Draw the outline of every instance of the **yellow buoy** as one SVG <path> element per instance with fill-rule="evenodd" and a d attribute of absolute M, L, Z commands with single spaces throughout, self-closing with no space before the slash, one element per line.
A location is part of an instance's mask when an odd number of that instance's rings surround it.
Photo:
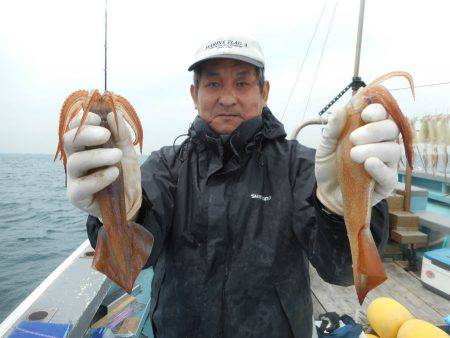
<path fill-rule="evenodd" d="M 398 332 L 397 338 L 425 338 L 423 337 L 430 338 L 449 338 L 449 335 L 442 330 L 431 324 L 425 321 L 417 319 L 412 319 L 405 322 L 400 328 Z"/>
<path fill-rule="evenodd" d="M 365 334 L 366 338 L 380 338 L 378 336 L 371 334 L 366 334 L 368 333 Z"/>
<path fill-rule="evenodd" d="M 384 297 L 376 298 L 368 307 L 367 312 L 367 317 L 370 324 L 374 331 L 378 334 L 380 338 L 396 338 L 398 330 L 403 323 L 410 319 L 414 318 L 410 312 L 402 305 L 398 302 L 390 298 Z"/>

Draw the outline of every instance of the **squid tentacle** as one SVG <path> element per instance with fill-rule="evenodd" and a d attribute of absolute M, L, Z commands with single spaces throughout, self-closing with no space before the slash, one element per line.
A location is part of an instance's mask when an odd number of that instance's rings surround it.
<path fill-rule="evenodd" d="M 135 139 L 133 144 L 135 145 L 140 144 L 140 150 L 142 153 L 143 137 L 143 132 L 141 124 L 135 110 L 128 100 L 120 95 L 116 95 L 116 99 L 118 103 L 123 109 L 127 114 L 123 114 L 132 128 L 135 134 Z"/>
<path fill-rule="evenodd" d="M 59 138 L 57 150 L 54 159 L 55 161 L 60 153 L 60 159 L 63 159 L 64 168 L 66 171 L 67 158 L 66 154 L 64 150 L 63 137 L 64 134 L 67 130 L 69 125 L 72 120 L 78 113 L 81 109 L 83 103 L 88 95 L 88 91 L 84 90 L 78 90 L 67 97 L 61 109 L 59 124 L 58 133 L 58 138 Z"/>
<path fill-rule="evenodd" d="M 377 78 L 368 84 L 366 88 L 372 87 L 378 85 L 383 82 L 393 77 L 403 77 L 407 79 L 409 83 L 412 94 L 414 99 L 415 99 L 415 92 L 414 85 L 412 77 L 409 73 L 402 71 L 394 71 L 385 74 Z"/>
<path fill-rule="evenodd" d="M 115 98 L 115 95 L 110 92 L 105 92 L 103 96 L 105 99 L 105 101 L 109 102 L 111 107 L 114 114 L 114 118 L 116 126 L 116 130 L 118 134 L 119 132 L 119 126 L 118 119 L 117 106 Z"/>
<path fill-rule="evenodd" d="M 402 136 L 408 162 L 411 167 L 413 167 L 413 154 L 412 141 L 413 137 L 410 125 L 408 121 L 401 111 L 398 105 L 393 97 L 385 87 L 379 85 L 376 86 L 368 89 L 367 96 L 368 103 L 379 103 L 385 107 L 389 114 L 397 125 Z"/>
<path fill-rule="evenodd" d="M 85 101 L 83 107 L 84 109 L 82 118 L 74 137 L 74 141 L 76 139 L 78 135 L 81 130 L 81 128 L 84 124 L 88 114 L 90 110 L 93 105 L 101 96 L 98 90 L 97 89 L 92 91 L 91 91 Z"/>

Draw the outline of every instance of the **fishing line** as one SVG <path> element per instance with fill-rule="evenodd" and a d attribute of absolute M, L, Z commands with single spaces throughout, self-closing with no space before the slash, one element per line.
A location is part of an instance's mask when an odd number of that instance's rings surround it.
<path fill-rule="evenodd" d="M 318 63 L 316 69 L 315 76 L 314 74 L 313 82 L 310 89 L 307 101 L 302 117 L 301 121 L 304 121 L 305 116 L 307 111 L 308 110 L 310 101 L 314 87 L 318 73 L 318 72 L 320 68 L 321 62 L 328 38 L 335 15 L 337 6 L 340 0 L 336 0 L 335 4 L 330 22 L 326 35 L 322 48 Z"/>
<path fill-rule="evenodd" d="M 445 82 L 435 83 L 419 85 L 415 85 L 414 88 L 429 87 L 433 86 L 446 85 L 450 84 L 450 80 L 449 82 Z M 410 89 L 410 87 L 400 87 L 402 88 L 398 88 L 388 89 L 391 91 L 399 90 L 403 90 Z"/>
<path fill-rule="evenodd" d="M 299 79 L 299 77 L 302 71 L 304 64 L 306 60 L 311 46 L 317 31 L 318 27 L 319 26 L 325 9 L 328 3 L 328 0 L 326 0 L 323 7 L 320 15 L 315 27 L 313 34 L 311 38 L 304 57 L 301 63 L 301 65 L 298 72 L 296 76 L 296 78 L 292 87 L 283 113 L 281 119 L 282 122 L 283 120 L 285 115 L 291 99 L 295 88 Z"/>

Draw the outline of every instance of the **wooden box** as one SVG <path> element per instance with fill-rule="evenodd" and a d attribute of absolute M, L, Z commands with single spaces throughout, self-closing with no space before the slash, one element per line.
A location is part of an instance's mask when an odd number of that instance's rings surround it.
<path fill-rule="evenodd" d="M 391 239 L 399 243 L 404 244 L 410 244 L 427 243 L 428 239 L 428 235 L 419 231 L 396 230 L 392 230 L 391 235 Z"/>
<path fill-rule="evenodd" d="M 418 230 L 419 224 L 419 217 L 416 215 L 410 212 L 404 211 L 390 211 L 389 214 L 389 220 L 391 229 L 404 230 Z"/>
<path fill-rule="evenodd" d="M 387 198 L 388 207 L 389 211 L 401 211 L 403 210 L 404 202 L 404 197 L 400 195 L 394 194 L 396 195 L 392 195 Z"/>

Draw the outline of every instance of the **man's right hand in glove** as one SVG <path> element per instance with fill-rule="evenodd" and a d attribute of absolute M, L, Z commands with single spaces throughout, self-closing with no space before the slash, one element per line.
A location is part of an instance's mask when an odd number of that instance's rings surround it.
<path fill-rule="evenodd" d="M 122 116 L 118 113 L 119 128 L 117 132 L 113 113 L 108 114 L 107 119 L 111 132 L 107 129 L 100 126 L 101 119 L 97 114 L 89 113 L 75 141 L 74 136 L 81 121 L 82 113 L 79 113 L 70 124 L 70 130 L 64 134 L 64 148 L 68 157 L 67 164 L 67 195 L 72 204 L 78 208 L 100 219 L 102 218 L 100 208 L 93 195 L 106 187 L 117 179 L 120 170 L 114 165 L 121 161 L 124 176 L 125 198 L 127 221 L 135 218 L 142 203 L 141 176 L 138 158 L 133 146 L 130 131 Z M 108 141 L 111 137 L 117 148 L 102 148 L 86 150 L 86 147 L 100 146 Z"/>

